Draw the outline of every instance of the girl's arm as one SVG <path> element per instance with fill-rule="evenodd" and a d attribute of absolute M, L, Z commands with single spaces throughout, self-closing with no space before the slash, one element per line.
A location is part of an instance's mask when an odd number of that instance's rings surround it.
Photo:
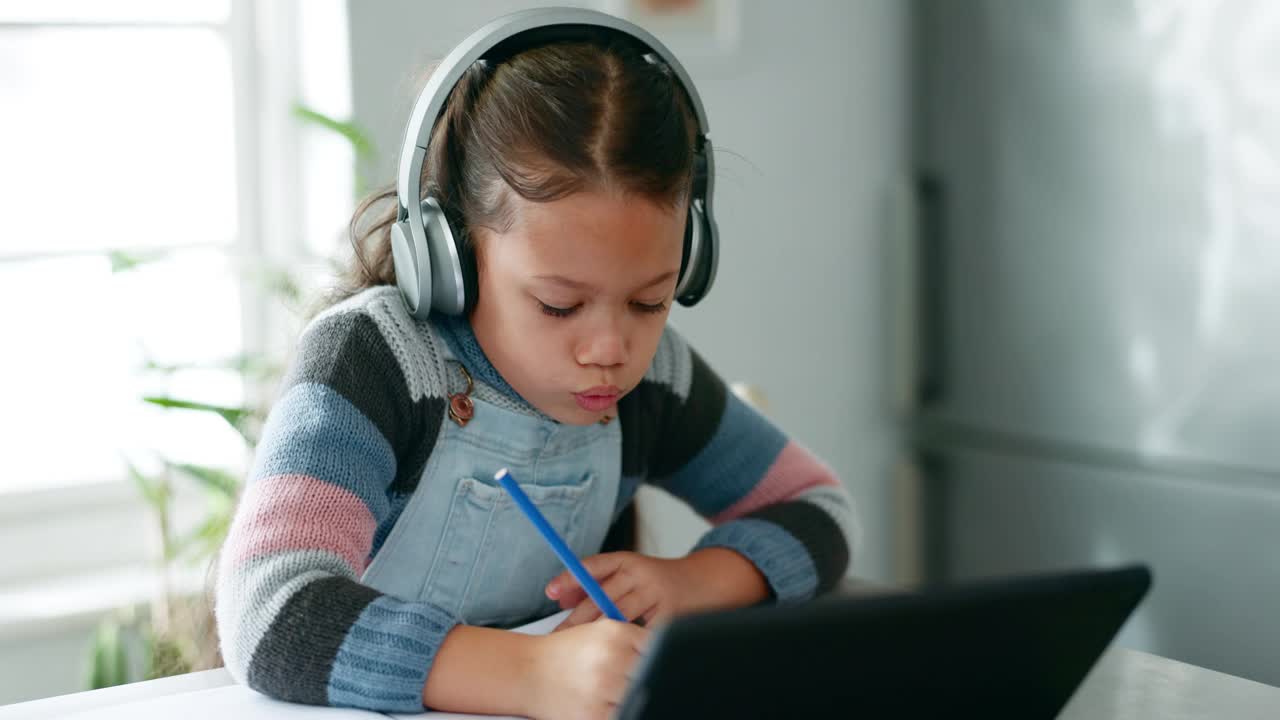
<path fill-rule="evenodd" d="M 440 711 L 511 715 L 527 714 L 527 699 L 533 692 L 530 681 L 537 664 L 536 637 L 495 629 L 459 625 L 446 636 L 437 655 L 438 667 L 428 678 L 422 693 L 423 705 Z"/>
<path fill-rule="evenodd" d="M 443 402 L 422 389 L 431 384 L 417 377 L 414 398 L 399 353 L 414 352 L 409 335 L 390 341 L 380 328 L 395 327 L 393 294 L 370 295 L 364 303 L 321 316 L 304 332 L 293 366 L 265 427 L 239 507 L 219 560 L 216 613 L 224 660 L 235 679 L 268 695 L 296 702 L 419 713 L 425 681 L 441 643 L 458 621 L 447 612 L 429 604 L 397 600 L 358 583 L 373 548 L 375 531 L 412 492 L 443 415 Z"/>
<path fill-rule="evenodd" d="M 715 525 L 696 545 L 691 558 L 708 548 L 728 549 L 749 562 L 765 581 L 770 595 L 782 602 L 801 601 L 833 587 L 846 571 L 856 533 L 853 503 L 848 491 L 827 466 L 731 392 L 703 360 L 670 328 L 665 335 L 650 373 L 639 390 L 649 397 L 640 400 L 658 420 L 648 428 L 653 438 L 651 447 L 644 450 L 648 480 L 680 497 Z M 732 588 L 750 592 L 752 576 L 722 553 L 718 568 L 739 578 Z"/>

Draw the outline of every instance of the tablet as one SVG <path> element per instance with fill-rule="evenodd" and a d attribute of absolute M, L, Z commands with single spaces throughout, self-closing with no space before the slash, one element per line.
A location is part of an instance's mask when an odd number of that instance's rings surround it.
<path fill-rule="evenodd" d="M 1079 569 L 1000 578 L 863 597 L 826 597 L 795 606 L 765 606 L 683 616 L 656 631 L 616 714 L 623 720 L 674 720 L 689 718 L 1055 717 L 1151 586 L 1151 572 L 1144 564 L 1121 567 Z"/>

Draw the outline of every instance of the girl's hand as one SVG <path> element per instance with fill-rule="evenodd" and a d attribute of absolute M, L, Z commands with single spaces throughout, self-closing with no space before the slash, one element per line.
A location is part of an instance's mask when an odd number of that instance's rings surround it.
<path fill-rule="evenodd" d="M 632 671 L 648 639 L 648 631 L 635 625 L 605 620 L 538 637 L 533 666 L 533 691 L 528 703 L 527 714 L 536 720 L 604 720 L 612 716 L 623 697 Z"/>
<path fill-rule="evenodd" d="M 748 605 L 768 598 L 769 591 L 766 581 L 753 564 L 740 554 L 724 548 L 705 548 L 682 558 L 670 559 L 653 557 L 631 552 L 606 553 L 584 558 L 583 565 L 629 621 L 640 620 L 647 626 L 667 621 L 675 615 L 698 610 Z M 546 593 L 549 598 L 558 601 L 562 609 L 575 608 L 557 631 L 588 623 L 603 615 L 569 572 L 565 571 L 547 584 Z"/>

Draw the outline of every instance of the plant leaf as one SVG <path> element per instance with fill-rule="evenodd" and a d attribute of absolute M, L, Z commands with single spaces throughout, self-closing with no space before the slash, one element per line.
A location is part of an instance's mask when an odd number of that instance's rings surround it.
<path fill-rule="evenodd" d="M 368 133 L 352 122 L 338 120 L 300 103 L 294 103 L 293 114 L 301 120 L 338 133 L 349 141 L 356 157 L 356 169 L 354 175 L 354 189 L 356 198 L 363 197 L 371 186 L 363 169 L 372 166 L 376 160 L 376 149 Z"/>
<path fill-rule="evenodd" d="M 253 418 L 253 412 L 250 408 L 222 406 L 199 402 L 182 400 L 165 396 L 145 396 L 143 400 L 151 404 L 170 409 L 180 409 L 214 413 L 220 416 L 238 432 L 244 440 L 252 446 L 257 443 L 250 430 L 247 422 Z"/>
<path fill-rule="evenodd" d="M 132 253 L 121 250 L 109 250 L 107 254 L 112 274 L 121 273 L 133 270 L 145 264 L 162 259 L 166 253 L 159 251 L 142 254 Z"/>
<path fill-rule="evenodd" d="M 88 683 L 90 689 L 97 689 L 125 684 L 129 681 L 126 652 L 121 636 L 121 628 L 118 622 L 113 619 L 108 619 L 99 625 L 92 639 Z"/>
<path fill-rule="evenodd" d="M 231 512 L 225 512 L 210 515 L 197 527 L 192 530 L 175 543 L 175 554 L 189 560 L 199 560 L 213 556 L 220 548 L 230 527 L 233 516 Z"/>
<path fill-rule="evenodd" d="M 130 477 L 138 488 L 146 501 L 156 512 L 163 513 L 171 497 L 171 491 L 168 485 L 161 480 L 149 477 L 140 472 L 133 463 L 126 459 L 125 463 Z"/>
<path fill-rule="evenodd" d="M 191 663 L 183 649 L 183 644 L 178 637 L 166 634 L 152 634 L 145 679 L 149 680 L 183 674 L 191 671 Z"/>
<path fill-rule="evenodd" d="M 150 359 L 146 360 L 142 366 L 144 370 L 164 374 L 171 374 L 188 370 L 222 370 L 234 372 L 248 378 L 263 379 L 275 377 L 282 372 L 282 367 L 269 361 L 264 354 L 250 353 L 244 353 L 208 362 L 175 363 L 163 364 Z"/>
<path fill-rule="evenodd" d="M 267 268 L 260 271 L 259 276 L 264 287 L 270 292 L 290 303 L 298 303 L 302 297 L 302 290 L 292 275 L 283 269 L 273 268 Z"/>
<path fill-rule="evenodd" d="M 228 471 L 214 467 L 189 463 L 176 463 L 165 461 L 168 466 L 181 472 L 197 481 L 205 488 L 217 496 L 233 500 L 238 495 L 240 487 L 240 481 L 237 475 Z"/>
<path fill-rule="evenodd" d="M 347 139 L 359 159 L 363 160 L 371 158 L 375 152 L 373 143 L 366 132 L 351 122 L 336 119 L 301 103 L 294 103 L 292 110 L 295 117 L 301 120 L 335 132 Z"/>

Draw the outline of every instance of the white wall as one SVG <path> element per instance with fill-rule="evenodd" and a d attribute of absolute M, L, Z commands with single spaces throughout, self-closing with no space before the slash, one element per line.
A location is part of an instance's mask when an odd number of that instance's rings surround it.
<path fill-rule="evenodd" d="M 895 438 L 887 423 L 881 388 L 885 383 L 880 277 L 886 196 L 907 158 L 907 8 L 896 0 L 829 0 L 798 3 L 747 1 L 737 4 L 740 28 L 736 45 L 725 54 L 695 50 L 681 54 L 687 43 L 670 40 L 703 97 L 717 151 L 716 212 L 724 245 L 715 291 L 695 309 L 676 309 L 673 320 L 723 376 L 759 386 L 769 399 L 771 416 L 790 434 L 821 455 L 847 482 L 859 504 L 867 538 L 855 556 L 854 574 L 886 580 L 890 575 L 888 466 Z M 356 121 L 373 131 L 382 159 L 382 181 L 390 182 L 405 120 L 425 68 L 482 23 L 502 13 L 540 3 L 489 0 L 447 4 L 400 0 L 376 3 L 348 3 L 351 34 L 353 105 Z M 646 524 L 667 551 L 688 544 L 698 527 L 680 507 L 645 497 Z M 607 9 L 611 3 L 576 3 Z"/>

